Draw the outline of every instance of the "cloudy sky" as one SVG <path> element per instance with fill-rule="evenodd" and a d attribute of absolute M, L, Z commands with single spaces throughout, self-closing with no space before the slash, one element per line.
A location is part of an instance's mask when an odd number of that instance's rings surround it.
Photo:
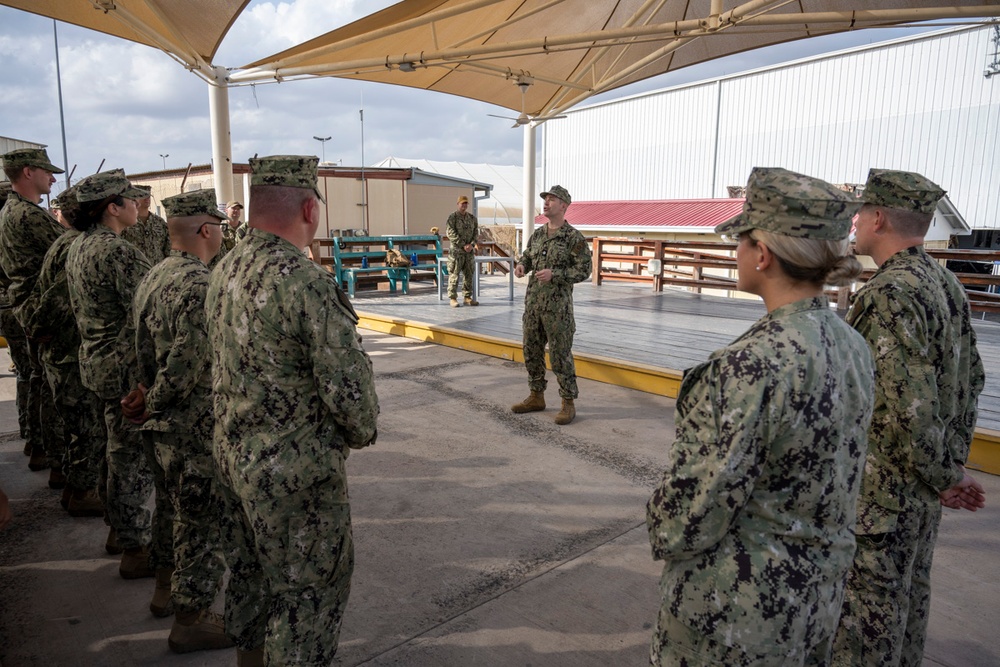
<path fill-rule="evenodd" d="M 333 137 L 325 146 L 326 160 L 359 166 L 362 160 L 360 109 L 364 107 L 364 163 L 370 165 L 388 156 L 510 165 L 521 163 L 521 130 L 510 129 L 510 123 L 486 114 L 512 115 L 508 110 L 462 98 L 394 86 L 327 78 L 232 88 L 230 92 L 231 129 L 234 161 L 243 162 L 254 154 L 322 154 L 314 135 Z M 211 162 L 207 84 L 162 52 L 61 23 L 57 26 L 69 168 L 77 165 L 74 180 L 93 172 L 104 159 L 104 168 L 121 167 L 130 173 L 160 169 L 165 164 L 169 169 Z M 63 165 L 52 20 L 0 6 L 0 136 L 46 144 L 53 162 Z M 276 52 L 393 4 L 393 0 L 253 0 L 225 37 L 214 64 L 235 67 Z M 884 30 L 802 41 L 726 59 L 643 82 L 597 99 L 627 95 L 847 47 L 902 36 L 914 31 Z"/>

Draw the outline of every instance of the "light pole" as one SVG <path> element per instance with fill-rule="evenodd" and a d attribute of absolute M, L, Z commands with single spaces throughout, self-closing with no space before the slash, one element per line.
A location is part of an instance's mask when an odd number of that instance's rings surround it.
<path fill-rule="evenodd" d="M 165 163 L 166 158 L 169 157 L 169 154 L 159 154 L 163 161 L 163 170 L 165 171 L 166 168 Z"/>
<path fill-rule="evenodd" d="M 331 139 L 331 136 L 323 137 L 317 136 L 312 137 L 321 143 L 322 149 L 322 162 L 324 163 L 326 162 L 325 157 L 325 143 Z"/>

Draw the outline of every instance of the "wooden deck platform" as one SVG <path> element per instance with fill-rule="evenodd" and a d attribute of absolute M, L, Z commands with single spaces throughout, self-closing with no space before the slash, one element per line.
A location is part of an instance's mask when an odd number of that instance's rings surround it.
<path fill-rule="evenodd" d="M 647 286 L 609 282 L 598 287 L 586 282 L 575 286 L 574 306 L 577 328 L 573 353 L 578 359 L 578 374 L 674 397 L 683 370 L 706 359 L 710 353 L 730 342 L 766 313 L 763 302 L 698 295 L 668 289 L 657 294 Z M 480 307 L 450 308 L 447 300 L 439 301 L 433 284 L 412 284 L 409 296 L 371 291 L 357 294 L 354 304 L 367 328 L 431 340 L 520 361 L 521 321 L 525 280 L 515 287 L 515 301 L 507 301 L 506 278 L 482 276 Z M 986 387 L 980 399 L 976 448 L 969 464 L 1000 475 L 1000 322 L 978 319 L 974 323 L 979 340 L 979 349 L 986 368 Z M 641 377 L 624 377 L 638 371 Z"/>

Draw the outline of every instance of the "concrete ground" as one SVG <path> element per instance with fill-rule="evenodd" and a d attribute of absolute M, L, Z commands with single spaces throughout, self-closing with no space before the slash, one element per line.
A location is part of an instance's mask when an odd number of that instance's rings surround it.
<path fill-rule="evenodd" d="M 362 332 L 376 368 L 382 413 L 377 445 L 352 454 L 348 462 L 357 563 L 337 664 L 429 666 L 565 666 L 643 665 L 658 604 L 658 566 L 650 557 L 644 522 L 644 504 L 658 477 L 674 431 L 672 400 L 582 379 L 577 422 L 562 428 L 551 423 L 558 401 L 554 380 L 549 386 L 547 412 L 517 416 L 507 408 L 526 394 L 526 376 L 520 364 L 382 334 Z M 0 535 L 0 662 L 6 667 L 80 665 L 234 665 L 233 650 L 176 656 L 166 646 L 170 620 L 153 618 L 147 610 L 152 580 L 126 582 L 117 577 L 117 560 L 104 554 L 105 527 L 100 519 L 72 519 L 58 507 L 58 493 L 47 489 L 45 473 L 30 473 L 16 432 L 0 443 L 0 484 L 13 499 L 14 524 Z M 949 511 L 943 523 L 934 569 L 935 595 L 925 665 L 1000 665 L 992 633 L 1000 606 L 1000 511 L 993 505 L 976 514 Z M 5 351 L 0 354 L 0 433 L 14 432 L 13 386 Z M 1000 498 L 1000 478 L 983 476 L 990 498 Z"/>

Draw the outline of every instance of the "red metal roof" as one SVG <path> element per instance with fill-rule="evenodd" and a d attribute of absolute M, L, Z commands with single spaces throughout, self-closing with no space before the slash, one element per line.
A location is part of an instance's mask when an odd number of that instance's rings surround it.
<path fill-rule="evenodd" d="M 639 201 L 574 201 L 567 212 L 566 219 L 575 227 L 588 230 L 626 228 L 642 228 L 651 231 L 676 228 L 710 229 L 741 212 L 744 199 L 700 199 Z M 536 216 L 535 224 L 544 224 L 547 220 L 542 216 Z"/>

